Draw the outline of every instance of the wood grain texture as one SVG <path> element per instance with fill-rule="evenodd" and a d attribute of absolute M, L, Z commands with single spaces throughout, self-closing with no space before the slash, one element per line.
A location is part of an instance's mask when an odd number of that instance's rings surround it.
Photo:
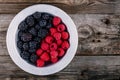
<path fill-rule="evenodd" d="M 119 78 L 120 72 L 119 68 L 120 70 L 120 56 L 78 56 L 74 57 L 74 58 L 70 64 L 63 70 L 53 75 L 47 76 L 35 76 L 27 73 L 23 71 L 14 64 L 11 60 L 9 56 L 0 56 L 0 78 L 9 78 L 11 79 L 9 80 L 13 80 L 10 78 L 25 78 L 25 80 L 29 80 L 28 78 L 30 77 L 35 78 L 33 79 L 32 80 L 36 79 L 37 78 L 41 80 L 41 79 L 46 80 L 65 80 L 63 79 L 68 80 L 96 80 L 94 79 L 102 80 L 106 80 L 113 79 L 118 80 Z"/>
<path fill-rule="evenodd" d="M 119 42 L 120 34 L 119 36 L 120 30 L 120 16 L 118 15 L 110 15 L 90 14 L 69 14 L 75 23 L 76 27 L 78 31 L 79 37 L 79 44 L 77 52 L 76 56 L 77 55 L 103 55 L 112 54 L 110 55 L 116 54 L 120 54 L 120 40 Z M 11 21 L 15 15 L 16 14 L 1 14 L 0 17 L 0 53 L 1 51 L 0 55 L 8 55 L 8 53 L 6 49 L 6 41 L 5 43 L 6 36 L 6 32 L 9 25 Z"/>
<path fill-rule="evenodd" d="M 62 9 L 68 13 L 100 13 L 98 14 L 103 13 L 101 14 L 105 13 L 114 14 L 115 12 L 115 14 L 119 13 L 119 4 L 120 4 L 119 0 L 58 0 L 60 1 L 56 0 L 9 0 L 11 1 L 7 0 L 0 0 L 0 13 L 17 13 L 23 9 L 24 8 L 34 4 L 41 4 L 39 3 L 44 4 L 42 3 L 47 4 L 51 4 L 56 6 Z"/>

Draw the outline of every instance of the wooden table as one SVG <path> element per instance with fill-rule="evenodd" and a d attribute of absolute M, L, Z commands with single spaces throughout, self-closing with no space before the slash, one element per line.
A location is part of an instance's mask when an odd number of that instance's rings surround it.
<path fill-rule="evenodd" d="M 120 29 L 120 0 L 0 0 L 0 80 L 120 80 Z M 16 66 L 11 59 L 6 48 L 6 32 L 8 28 L 9 24 L 15 15 L 24 8 L 34 4 L 40 4 L 38 3 L 42 3 L 54 5 L 62 9 L 69 14 L 75 23 L 79 34 L 79 44 L 78 49 L 76 55 L 70 64 L 63 70 L 55 74 L 47 76 L 35 76 L 25 72 Z"/>

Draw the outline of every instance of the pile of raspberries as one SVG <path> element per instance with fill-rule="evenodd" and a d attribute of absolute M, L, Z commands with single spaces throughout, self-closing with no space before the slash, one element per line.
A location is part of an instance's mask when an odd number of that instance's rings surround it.
<path fill-rule="evenodd" d="M 20 53 L 20 55 L 23 59 L 29 63 L 34 65 L 38 67 L 41 67 L 49 65 L 55 63 L 61 59 L 65 54 L 68 48 L 70 47 L 69 40 L 70 37 L 66 26 L 58 16 L 54 16 L 48 13 L 42 12 L 36 12 L 31 15 L 27 17 L 19 24 L 18 29 L 18 33 L 17 46 Z"/>

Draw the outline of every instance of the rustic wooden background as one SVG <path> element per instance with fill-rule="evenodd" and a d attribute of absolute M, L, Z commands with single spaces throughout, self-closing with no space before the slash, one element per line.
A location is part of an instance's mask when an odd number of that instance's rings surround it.
<path fill-rule="evenodd" d="M 0 80 L 120 80 L 120 40 L 120 0 L 0 0 Z M 63 70 L 55 74 L 47 76 L 35 76 L 27 73 L 22 70 L 15 65 L 9 56 L 8 52 L 6 48 L 6 32 L 8 28 L 9 24 L 15 15 L 24 8 L 34 4 L 40 4 L 38 3 L 42 3 L 54 5 L 62 9 L 69 14 L 75 23 L 79 34 L 79 44 L 78 49 L 76 55 L 70 64 Z"/>

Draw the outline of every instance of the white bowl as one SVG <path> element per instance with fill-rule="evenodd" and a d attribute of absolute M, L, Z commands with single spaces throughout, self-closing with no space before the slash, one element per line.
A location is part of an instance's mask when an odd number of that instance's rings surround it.
<path fill-rule="evenodd" d="M 48 75 L 58 72 L 66 67 L 71 61 L 75 55 L 77 49 L 78 43 L 78 36 L 77 32 L 76 27 L 71 18 L 62 10 L 54 6 L 43 4 L 37 4 L 39 5 L 34 5 L 26 8 L 24 9 L 16 15 L 10 24 L 7 32 L 6 42 L 7 44 L 7 48 L 10 56 L 16 65 L 17 65 L 22 69 L 27 72 L 35 75 Z M 40 12 L 45 12 L 50 13 L 52 14 L 60 17 L 67 27 L 69 34 L 70 32 L 70 37 L 69 41 L 70 43 L 70 47 L 67 51 L 65 56 L 59 61 L 56 63 L 49 66 L 43 67 L 37 67 L 32 65 L 28 63 L 20 57 L 19 52 L 16 45 L 16 40 L 18 28 L 18 26 L 22 20 L 23 21 L 28 15 L 34 14 L 33 13 L 37 11 Z"/>

